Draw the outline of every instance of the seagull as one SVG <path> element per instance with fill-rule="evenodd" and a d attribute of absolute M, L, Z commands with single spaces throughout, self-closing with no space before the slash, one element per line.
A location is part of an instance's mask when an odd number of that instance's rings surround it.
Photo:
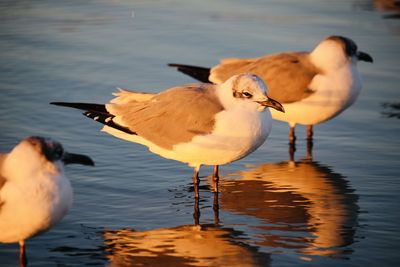
<path fill-rule="evenodd" d="M 69 153 L 65 151 L 60 143 L 43 137 L 32 136 L 23 140 L 7 154 L 0 154 L 0 243 L 12 243 L 19 242 L 20 248 L 20 266 L 26 266 L 27 262 L 25 248 L 25 240 L 48 230 L 62 219 L 66 215 L 72 204 L 73 198 L 73 193 L 69 180 L 65 177 L 64 170 L 64 164 L 79 163 L 85 165 L 95 165 L 89 157 L 82 155 Z"/>
<path fill-rule="evenodd" d="M 255 58 L 230 58 L 222 59 L 219 65 L 209 68 L 178 64 L 168 64 L 169 66 L 177 68 L 177 70 L 202 82 L 217 84 L 223 82 L 231 76 L 239 73 L 250 72 L 260 76 L 268 86 L 270 95 L 285 106 L 285 114 L 272 110 L 272 118 L 286 122 L 290 125 L 289 138 L 289 144 L 295 144 L 295 128 L 296 124 L 307 125 L 307 140 L 311 142 L 313 135 L 313 126 L 331 119 L 339 114 L 354 103 L 362 88 L 361 79 L 357 67 L 357 61 L 374 62 L 369 54 L 358 50 L 356 43 L 351 39 L 341 36 L 329 36 L 323 40 L 310 52 L 285 52 L 267 55 Z"/>
<path fill-rule="evenodd" d="M 238 74 L 219 85 L 207 84 L 190 84 L 171 88 L 157 94 L 152 94 L 122 90 L 113 94 L 117 97 L 107 104 L 52 102 L 51 104 L 84 110 L 84 115 L 105 125 L 102 130 L 121 139 L 141 144 L 148 147 L 150 151 L 163 157 L 185 163 L 194 168 L 193 180 L 196 198 L 198 196 L 199 170 L 201 165 L 214 165 L 213 179 L 216 185 L 218 181 L 218 165 L 226 164 L 240 159 L 246 156 L 262 145 L 271 131 L 272 121 L 270 111 L 265 107 L 270 107 L 283 112 L 284 110 L 280 103 L 267 96 L 267 88 L 263 81 L 257 76 L 252 74 Z"/>

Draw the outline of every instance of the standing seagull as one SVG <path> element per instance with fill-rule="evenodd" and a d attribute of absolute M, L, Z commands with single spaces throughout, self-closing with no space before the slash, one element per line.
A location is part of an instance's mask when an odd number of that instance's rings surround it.
<path fill-rule="evenodd" d="M 163 157 L 186 163 L 195 168 L 193 179 L 196 197 L 198 197 L 198 174 L 201 165 L 214 165 L 214 191 L 218 180 L 218 165 L 225 164 L 241 159 L 255 150 L 265 141 L 271 130 L 271 115 L 268 110 L 264 111 L 267 106 L 283 112 L 282 105 L 267 96 L 267 89 L 263 81 L 254 74 L 240 74 L 232 77 L 220 85 L 206 84 L 192 84 L 172 88 L 157 94 L 136 93 L 122 90 L 116 94 L 116 98 L 106 105 L 82 103 L 53 102 L 52 104 L 86 110 L 83 114 L 105 125 L 103 130 L 113 136 L 147 146 L 150 151 Z"/>
<path fill-rule="evenodd" d="M 64 174 L 64 164 L 79 163 L 85 165 L 95 165 L 89 157 L 82 155 L 68 153 L 64 151 L 60 143 L 40 137 L 29 137 L 20 142 L 9 154 L 0 154 L 0 243 L 10 243 L 19 242 L 20 246 L 20 265 L 25 267 L 27 262 L 26 258 L 24 241 L 40 233 L 49 229 L 64 217 L 72 205 L 73 195 L 72 189 L 69 181 Z"/>
<path fill-rule="evenodd" d="M 289 138 L 289 144 L 295 144 L 295 124 L 307 125 L 307 139 L 311 142 L 313 133 L 313 125 L 329 120 L 337 115 L 354 103 L 361 90 L 361 81 L 357 67 L 358 60 L 373 62 L 372 56 L 358 50 L 355 42 L 348 38 L 340 36 L 330 36 L 322 41 L 312 52 L 286 52 L 245 59 L 237 58 L 231 58 L 223 59 L 219 65 L 209 68 L 177 64 L 168 64 L 172 67 L 176 67 L 180 71 L 202 82 L 211 82 L 217 84 L 223 82 L 231 76 L 239 73 L 250 72 L 260 76 L 268 86 L 270 95 L 285 106 L 285 114 L 272 110 L 272 115 L 274 119 L 288 122 L 290 127 Z"/>

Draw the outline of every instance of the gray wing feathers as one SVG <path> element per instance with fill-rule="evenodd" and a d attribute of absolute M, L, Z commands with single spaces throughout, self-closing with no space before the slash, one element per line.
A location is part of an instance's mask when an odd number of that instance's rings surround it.
<path fill-rule="evenodd" d="M 310 96 L 313 92 L 308 87 L 314 77 L 319 71 L 311 63 L 308 59 L 309 52 L 289 52 L 263 56 L 263 57 L 248 59 L 230 59 L 224 60 L 218 65 L 211 69 L 210 81 L 217 83 L 221 83 L 233 75 L 241 73 L 253 73 L 259 75 L 266 83 L 268 87 L 268 95 L 272 98 L 282 103 L 288 103 L 295 102 Z"/>
<path fill-rule="evenodd" d="M 190 141 L 196 135 L 202 135 L 210 133 L 214 126 L 214 115 L 224 109 L 215 94 L 214 85 L 208 85 L 204 84 L 200 86 L 196 85 L 190 85 L 182 87 L 175 87 L 156 95 L 149 100 L 140 102 L 133 101 L 122 103 L 115 101 L 107 105 L 107 109 L 117 118 L 119 123 L 135 132 L 140 136 L 164 148 L 171 149 L 173 145 Z"/>

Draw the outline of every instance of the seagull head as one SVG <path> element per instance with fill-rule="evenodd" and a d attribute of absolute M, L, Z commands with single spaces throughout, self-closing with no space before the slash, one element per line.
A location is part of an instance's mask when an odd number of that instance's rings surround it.
<path fill-rule="evenodd" d="M 229 105 L 233 105 L 246 106 L 252 107 L 257 110 L 262 111 L 267 107 L 273 108 L 279 111 L 284 112 L 283 106 L 277 101 L 267 96 L 267 87 L 261 78 L 254 74 L 250 74 L 246 73 L 233 76 L 221 85 L 225 88 L 223 89 L 229 97 Z"/>
<path fill-rule="evenodd" d="M 349 38 L 341 36 L 330 36 L 326 38 L 312 51 L 311 56 L 312 59 L 315 64 L 324 71 L 335 69 L 344 65 L 352 64 L 356 64 L 358 61 L 373 62 L 373 58 L 367 53 L 358 50 L 358 46 L 354 41 Z"/>
<path fill-rule="evenodd" d="M 368 54 L 364 52 L 358 50 L 357 44 L 352 40 L 349 38 L 341 36 L 331 36 L 326 39 L 328 40 L 332 40 L 338 42 L 342 47 L 342 49 L 346 57 L 350 59 L 355 59 L 360 61 L 373 62 L 373 58 Z"/>
<path fill-rule="evenodd" d="M 78 154 L 70 153 L 64 150 L 63 146 L 58 142 L 51 139 L 36 136 L 32 136 L 25 139 L 23 142 L 26 142 L 28 146 L 30 146 L 34 153 L 38 156 L 43 158 L 49 162 L 54 163 L 60 161 L 64 164 L 74 164 L 72 163 L 78 164 L 94 166 L 94 163 L 90 157 L 83 155 Z"/>
<path fill-rule="evenodd" d="M 86 165 L 94 166 L 93 160 L 89 157 L 84 155 L 69 153 L 65 151 L 60 143 L 48 138 L 36 136 L 31 136 L 21 141 L 8 155 L 4 163 L 2 172 L 6 172 L 8 177 L 24 177 L 31 174 L 33 172 L 38 172 L 42 171 L 49 172 L 59 172 L 59 169 L 65 164 L 70 164 L 74 163 Z"/>

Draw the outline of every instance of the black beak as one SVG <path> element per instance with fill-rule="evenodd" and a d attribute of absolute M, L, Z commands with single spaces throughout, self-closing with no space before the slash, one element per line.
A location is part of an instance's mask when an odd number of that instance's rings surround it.
<path fill-rule="evenodd" d="M 359 51 L 357 55 L 358 60 L 362 61 L 371 62 L 371 63 L 373 62 L 373 58 L 368 54 L 364 52 L 360 51 Z"/>
<path fill-rule="evenodd" d="M 69 164 L 79 164 L 93 166 L 95 165 L 93 161 L 90 157 L 84 155 L 76 154 L 65 152 L 63 156 L 62 160 L 66 165 Z"/>
<path fill-rule="evenodd" d="M 260 105 L 268 107 L 273 108 L 281 112 L 285 112 L 283 106 L 277 101 L 271 98 L 267 98 L 267 100 L 263 101 L 257 101 Z"/>

